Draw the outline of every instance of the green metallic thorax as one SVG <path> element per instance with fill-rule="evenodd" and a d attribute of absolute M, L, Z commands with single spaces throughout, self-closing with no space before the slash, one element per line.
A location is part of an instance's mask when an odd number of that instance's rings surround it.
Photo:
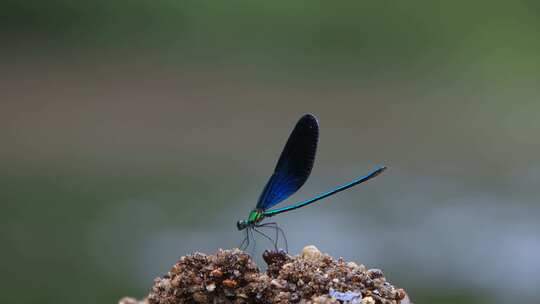
<path fill-rule="evenodd" d="M 248 218 L 247 222 L 250 224 L 255 224 L 263 220 L 265 216 L 263 211 L 255 209 L 256 210 L 251 211 L 248 217 Z"/>

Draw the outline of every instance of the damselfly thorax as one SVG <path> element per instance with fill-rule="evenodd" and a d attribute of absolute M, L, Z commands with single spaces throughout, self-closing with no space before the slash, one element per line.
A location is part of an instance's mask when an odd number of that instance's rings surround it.
<path fill-rule="evenodd" d="M 237 226 L 238 230 L 242 230 L 248 228 L 246 227 L 251 227 L 256 225 L 262 221 L 265 217 L 264 212 L 264 210 L 255 209 L 250 212 L 250 213 L 247 220 L 240 220 L 237 222 Z"/>

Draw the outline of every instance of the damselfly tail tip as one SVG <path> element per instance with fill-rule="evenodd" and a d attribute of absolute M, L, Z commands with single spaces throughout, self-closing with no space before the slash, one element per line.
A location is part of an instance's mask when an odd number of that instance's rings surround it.
<path fill-rule="evenodd" d="M 383 172 L 389 168 L 386 166 L 380 166 L 380 167 L 376 169 L 373 173 L 374 173 L 374 177 L 382 173 Z"/>

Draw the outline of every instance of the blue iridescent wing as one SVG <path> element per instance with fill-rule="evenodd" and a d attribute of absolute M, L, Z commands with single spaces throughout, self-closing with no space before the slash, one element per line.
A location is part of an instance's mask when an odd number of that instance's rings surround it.
<path fill-rule="evenodd" d="M 265 210 L 274 206 L 287 198 L 296 192 L 305 182 L 308 178 L 311 172 L 315 158 L 319 134 L 319 128 L 317 118 L 310 114 L 306 114 L 298 121 L 291 134 L 281 154 L 273 174 L 270 178 L 259 198 L 256 208 Z"/>

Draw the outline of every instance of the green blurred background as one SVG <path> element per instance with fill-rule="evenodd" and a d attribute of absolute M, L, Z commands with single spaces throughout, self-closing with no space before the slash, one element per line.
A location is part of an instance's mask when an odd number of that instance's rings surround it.
<path fill-rule="evenodd" d="M 5 1 L 0 2 L 0 223 L 2 303 L 114 303 L 124 295 L 142 297 L 148 293 L 154 277 L 164 274 L 180 256 L 193 251 L 211 252 L 236 246 L 242 238 L 234 223 L 252 208 L 295 121 L 306 111 L 318 115 L 322 127 L 319 154 L 310 180 L 293 199 L 302 199 L 366 172 L 379 163 L 391 168 L 374 182 L 331 198 L 317 206 L 281 216 L 277 221 L 287 231 L 293 254 L 309 243 L 331 254 L 383 269 L 389 281 L 408 290 L 415 303 L 540 303 L 540 287 L 539 162 L 540 5 L 538 1 L 378 1 L 374 2 L 286 1 Z"/>

